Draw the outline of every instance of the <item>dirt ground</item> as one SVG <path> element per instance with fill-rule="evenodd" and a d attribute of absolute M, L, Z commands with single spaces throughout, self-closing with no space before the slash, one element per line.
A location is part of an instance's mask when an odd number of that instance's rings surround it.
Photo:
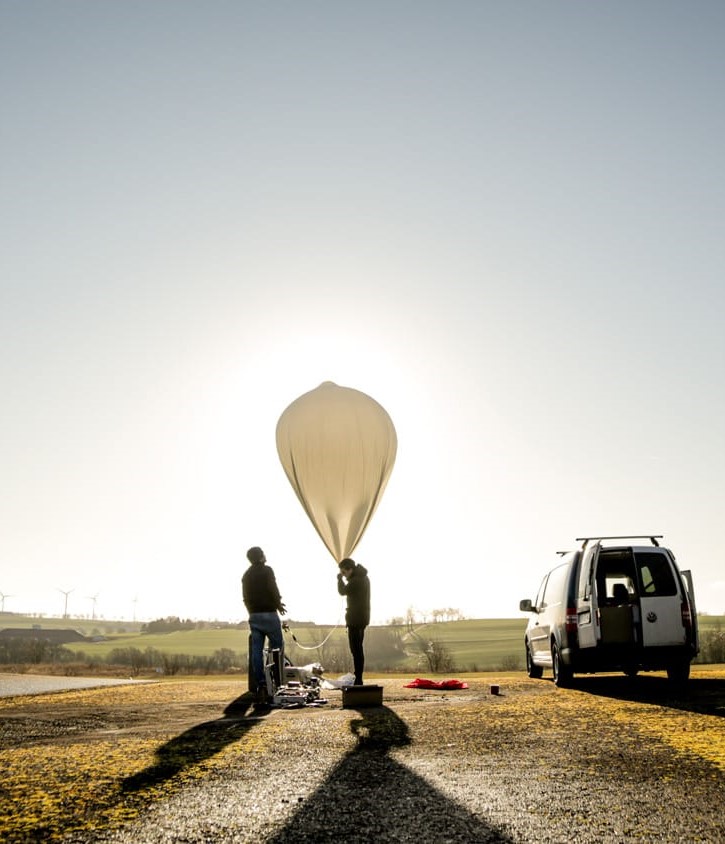
<path fill-rule="evenodd" d="M 406 680 L 385 678 L 382 707 L 343 709 L 340 691 L 325 692 L 329 703 L 317 708 L 257 710 L 238 682 L 227 680 L 183 680 L 0 699 L 0 841 L 123 842 L 373 842 L 684 842 L 725 840 L 725 667 L 695 667 L 688 692 L 675 694 L 661 675 L 644 675 L 633 682 L 622 676 L 581 677 L 572 689 L 557 689 L 549 679 L 531 680 L 519 672 L 462 677 L 470 688 L 458 691 L 425 691 L 405 688 Z"/>

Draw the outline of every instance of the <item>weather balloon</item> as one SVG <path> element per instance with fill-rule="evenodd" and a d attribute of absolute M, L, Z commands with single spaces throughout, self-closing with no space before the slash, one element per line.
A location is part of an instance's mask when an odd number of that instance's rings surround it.
<path fill-rule="evenodd" d="M 365 393 L 326 382 L 292 402 L 280 416 L 276 430 L 277 451 L 284 470 L 300 502 L 325 545 L 337 562 L 352 555 L 380 501 L 394 464 L 397 448 L 397 437 L 391 418 L 381 405 Z"/>

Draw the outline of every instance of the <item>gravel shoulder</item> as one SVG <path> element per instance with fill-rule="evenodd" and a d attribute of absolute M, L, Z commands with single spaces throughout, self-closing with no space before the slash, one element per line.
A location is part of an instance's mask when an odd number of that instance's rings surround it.
<path fill-rule="evenodd" d="M 63 691 L 134 684 L 152 682 L 145 680 L 90 677 L 75 677 L 0 673 L 0 698 L 7 697 L 17 697 Z"/>
<path fill-rule="evenodd" d="M 556 689 L 549 680 L 530 680 L 520 673 L 475 675 L 466 690 L 446 692 L 406 689 L 402 679 L 384 679 L 384 706 L 365 709 L 342 709 L 341 692 L 329 692 L 326 707 L 289 710 L 256 711 L 238 682 L 187 680 L 0 699 L 0 841 L 135 842 L 364 842 L 490 842 L 725 841 L 722 796 L 725 791 L 725 666 L 696 668 L 689 693 L 674 696 L 662 676 L 643 676 L 633 684 L 618 676 L 583 677 L 573 689 Z M 500 685 L 501 695 L 490 694 L 491 683 Z"/>

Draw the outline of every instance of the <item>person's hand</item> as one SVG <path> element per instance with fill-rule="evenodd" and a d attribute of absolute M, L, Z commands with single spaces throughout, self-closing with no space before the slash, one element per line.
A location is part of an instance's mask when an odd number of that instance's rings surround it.
<path fill-rule="evenodd" d="M 281 602 L 278 606 L 278 612 L 282 615 L 286 615 L 286 609 L 285 605 Z"/>

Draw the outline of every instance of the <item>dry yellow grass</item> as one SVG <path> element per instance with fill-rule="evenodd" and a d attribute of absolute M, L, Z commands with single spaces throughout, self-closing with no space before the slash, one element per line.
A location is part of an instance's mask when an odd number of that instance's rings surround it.
<path fill-rule="evenodd" d="M 258 754 L 269 754 L 287 728 L 286 712 L 260 719 L 224 718 L 224 708 L 241 694 L 240 683 L 225 681 L 204 682 L 183 680 L 150 685 L 109 688 L 0 700 L 0 826 L 4 841 L 57 840 L 72 831 L 108 829 L 125 824 L 149 804 L 164 800 L 190 782 L 234 761 L 236 767 L 250 765 Z M 546 681 L 532 681 L 518 673 L 471 678 L 469 691 L 450 694 L 405 689 L 403 680 L 386 680 L 386 706 L 399 715 L 414 746 L 450 748 L 452 753 L 482 754 L 500 749 L 510 736 L 545 734 L 547 741 L 569 745 L 573 729 L 601 725 L 602 740 L 613 744 L 624 733 L 634 742 L 650 738 L 673 748 L 673 764 L 662 776 L 677 776 L 677 756 L 698 757 L 715 771 L 725 771 L 725 725 L 722 717 L 641 700 L 625 699 L 573 689 L 561 691 Z M 311 730 L 349 732 L 349 721 L 358 715 L 353 711 L 347 719 L 330 718 L 324 710 L 309 711 Z M 725 681 L 725 669 L 693 670 L 693 677 Z M 598 763 L 586 746 L 577 755 L 581 764 Z M 505 693 L 498 697 L 488 694 L 489 683 L 498 683 Z M 329 707 L 339 708 L 339 699 Z"/>
<path fill-rule="evenodd" d="M 201 777 L 213 766 L 224 764 L 231 754 L 266 753 L 275 734 L 284 724 L 269 721 L 208 753 L 202 733 L 179 752 L 196 755 L 199 759 L 173 759 L 173 751 L 159 763 L 158 750 L 178 738 L 180 726 L 198 716 L 218 718 L 220 700 L 232 699 L 240 693 L 239 683 L 182 682 L 129 686 L 0 700 L 0 718 L 7 731 L 18 717 L 2 718 L 7 713 L 27 712 L 37 724 L 36 732 L 22 746 L 12 747 L 5 740 L 0 755 L 0 827 L 6 840 L 24 840 L 26 835 L 42 833 L 44 840 L 53 840 L 71 831 L 115 826 L 136 817 L 145 804 L 163 799 L 190 779 Z M 124 790 L 124 784 L 143 771 L 153 772 L 161 763 L 173 776 L 153 778 L 143 790 Z M 134 725 L 141 720 L 148 737 L 140 737 Z M 88 722 L 101 725 L 96 729 L 87 729 Z M 163 715 L 173 710 L 175 714 L 170 720 Z"/>

